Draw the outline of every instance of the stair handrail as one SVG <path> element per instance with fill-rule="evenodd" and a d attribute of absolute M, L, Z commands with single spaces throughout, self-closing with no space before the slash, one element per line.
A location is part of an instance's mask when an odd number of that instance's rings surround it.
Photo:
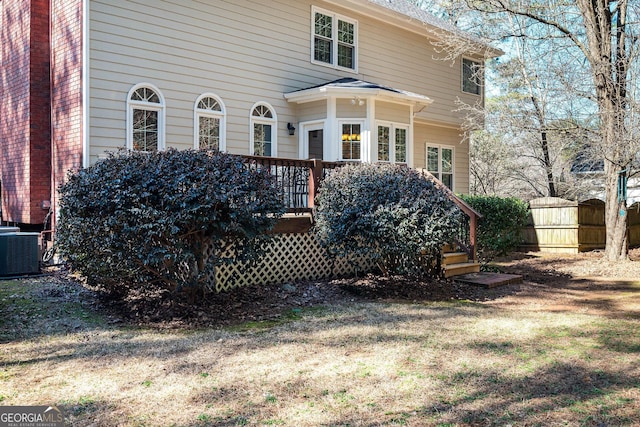
<path fill-rule="evenodd" d="M 451 201 L 453 201 L 469 218 L 469 248 L 464 247 L 470 259 L 475 263 L 477 260 L 477 246 L 476 242 L 477 238 L 477 231 L 478 221 L 484 216 L 476 211 L 467 203 L 459 197 L 448 187 L 441 181 L 427 170 L 425 169 L 418 169 L 425 177 L 433 182 L 439 190 L 443 191 Z M 458 242 L 459 245 L 464 246 L 463 242 Z"/>

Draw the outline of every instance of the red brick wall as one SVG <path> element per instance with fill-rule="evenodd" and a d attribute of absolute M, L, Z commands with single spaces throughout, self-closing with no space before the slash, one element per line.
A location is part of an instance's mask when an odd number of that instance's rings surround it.
<path fill-rule="evenodd" d="M 2 139 L 3 134 L 2 132 L 3 124 L 4 120 L 2 115 L 0 115 L 0 221 L 2 218 L 2 196 L 1 198 L 2 190 L 2 165 L 3 165 L 1 152 L 4 150 L 4 139 Z M 2 107 L 4 90 L 4 86 L 2 78 L 3 58 L 3 50 L 0 45 L 0 114 L 2 113 L 3 109 Z M 4 40 L 2 36 L 3 20 L 3 4 L 2 0 L 0 0 L 0 44 L 3 44 Z"/>
<path fill-rule="evenodd" d="M 41 208 L 41 202 L 50 200 L 51 187 L 50 96 L 49 73 L 50 50 L 49 43 L 49 0 L 2 0 L 1 56 L 2 64 L 0 75 L 2 90 L 0 106 L 0 140 L 3 145 L 0 156 L 2 188 L 2 202 L 3 220 L 28 224 L 41 224 L 47 211 Z"/>
<path fill-rule="evenodd" d="M 17 0 L 3 0 L 1 38 L 2 65 L 0 69 L 2 86 L 2 94 L 0 105 L 0 140 L 3 146 L 0 152 L 2 167 L 2 208 L 4 220 L 21 221 L 20 212 L 27 212 L 29 192 L 27 188 L 29 177 L 28 146 L 29 130 L 29 74 L 21 70 L 28 70 L 30 62 L 29 48 L 30 34 L 30 4 Z"/>
<path fill-rule="evenodd" d="M 82 0 L 51 0 L 52 20 L 51 40 L 52 52 L 52 112 L 53 170 L 54 174 L 51 200 L 55 209 L 57 198 L 57 188 L 65 179 L 69 170 L 79 170 L 82 166 L 82 30 Z"/>
<path fill-rule="evenodd" d="M 28 223 L 35 224 L 43 222 L 46 211 L 42 207 L 42 201 L 50 201 L 51 196 L 51 124 L 50 53 L 49 18 L 49 0 L 31 0 L 31 38 L 30 49 L 31 53 L 30 70 L 30 108 L 31 112 L 30 131 L 30 205 L 31 211 Z"/>

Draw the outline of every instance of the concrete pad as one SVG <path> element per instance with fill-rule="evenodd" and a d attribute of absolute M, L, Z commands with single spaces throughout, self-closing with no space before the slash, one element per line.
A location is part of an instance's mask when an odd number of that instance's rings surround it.
<path fill-rule="evenodd" d="M 455 276 L 454 280 L 460 282 L 468 284 L 481 286 L 487 288 L 491 288 L 514 283 L 521 283 L 523 280 L 522 276 L 518 275 L 488 272 L 480 272 L 476 273 L 471 273 L 458 276 Z"/>

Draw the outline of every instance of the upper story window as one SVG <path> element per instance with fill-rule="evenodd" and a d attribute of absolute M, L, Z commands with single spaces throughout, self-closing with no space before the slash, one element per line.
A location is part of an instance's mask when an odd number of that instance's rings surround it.
<path fill-rule="evenodd" d="M 277 156 L 276 134 L 277 120 L 275 113 L 272 107 L 265 103 L 258 103 L 253 107 L 250 119 L 252 132 L 251 133 L 251 139 L 250 154 L 257 156 Z"/>
<path fill-rule="evenodd" d="M 426 157 L 427 170 L 433 175 L 441 181 L 449 188 L 453 190 L 454 164 L 454 148 L 435 145 L 427 145 L 426 150 Z"/>
<path fill-rule="evenodd" d="M 128 149 L 143 151 L 156 151 L 164 149 L 164 122 L 165 106 L 164 99 L 161 93 L 154 85 L 144 83 L 134 86 L 129 92 L 127 100 L 127 137 L 126 141 Z"/>
<path fill-rule="evenodd" d="M 341 137 L 341 160 L 357 161 L 361 160 L 361 131 L 362 125 L 359 123 L 342 123 L 341 128 L 342 132 Z"/>
<path fill-rule="evenodd" d="M 479 95 L 481 94 L 482 71 L 482 67 L 480 62 L 465 58 L 462 59 L 462 88 L 463 92 Z"/>
<path fill-rule="evenodd" d="M 196 100 L 195 107 L 195 136 L 194 147 L 209 150 L 220 150 L 222 151 L 226 149 L 225 138 L 225 108 L 220 98 L 213 94 L 203 94 Z"/>
<path fill-rule="evenodd" d="M 320 9 L 312 8 L 312 42 L 313 62 L 354 71 L 357 71 L 357 21 Z"/>
<path fill-rule="evenodd" d="M 407 142 L 408 128 L 405 126 L 392 124 L 390 125 L 378 125 L 378 161 L 401 163 L 407 163 Z"/>

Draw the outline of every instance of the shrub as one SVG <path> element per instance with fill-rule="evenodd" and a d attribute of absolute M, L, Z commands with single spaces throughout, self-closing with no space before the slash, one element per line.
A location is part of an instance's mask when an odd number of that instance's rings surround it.
<path fill-rule="evenodd" d="M 522 242 L 521 229 L 526 223 L 528 215 L 528 208 L 526 203 L 516 198 L 504 198 L 496 196 L 472 196 L 466 195 L 460 197 L 475 210 L 483 215 L 478 224 L 477 237 L 477 247 L 479 256 L 483 261 L 488 262 L 496 256 L 505 255 L 516 248 Z"/>
<path fill-rule="evenodd" d="M 345 166 L 334 171 L 322 182 L 317 199 L 316 225 L 315 230 L 321 242 L 330 252 L 341 256 L 352 255 L 362 255 L 372 257 L 385 274 L 429 274 L 440 273 L 440 252 L 443 245 L 451 240 L 461 218 L 461 212 L 442 191 L 436 188 L 434 184 L 416 171 L 403 166 L 384 164 L 358 164 Z"/>
<path fill-rule="evenodd" d="M 205 248 L 210 244 L 217 253 L 232 240 L 234 247 L 234 259 L 246 260 L 259 253 L 262 241 L 268 237 L 264 233 L 272 227 L 284 210 L 281 194 L 276 189 L 273 178 L 268 171 L 245 167 L 239 157 L 217 152 L 172 150 L 150 153 L 122 151 L 74 174 L 59 189 L 61 198 L 56 240 L 61 254 L 92 284 L 109 292 L 122 295 L 132 290 L 179 291 L 186 287 L 205 289 L 207 278 L 216 266 L 233 260 L 219 256 L 208 263 Z"/>

